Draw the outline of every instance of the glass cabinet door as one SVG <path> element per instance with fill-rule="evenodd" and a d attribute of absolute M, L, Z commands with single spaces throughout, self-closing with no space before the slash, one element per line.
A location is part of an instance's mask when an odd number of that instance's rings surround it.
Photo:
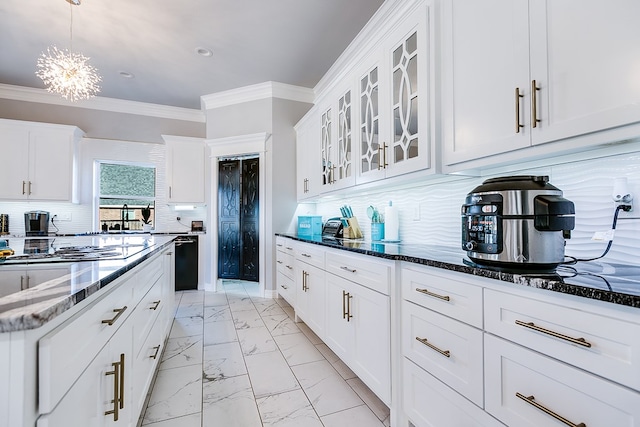
<path fill-rule="evenodd" d="M 352 131 L 351 116 L 352 112 L 351 103 L 351 91 L 347 91 L 344 95 L 339 98 L 338 103 L 338 156 L 337 160 L 338 170 L 338 174 L 337 179 L 340 181 L 348 179 L 353 176 L 352 157 Z"/>
<path fill-rule="evenodd" d="M 333 157 L 332 134 L 331 130 L 332 124 L 332 112 L 330 108 L 321 115 L 321 146 L 322 168 L 322 186 L 333 183 L 335 166 L 333 163 Z"/>
<path fill-rule="evenodd" d="M 361 146 L 360 163 L 361 161 L 360 173 L 365 174 L 369 172 L 377 170 L 382 167 L 380 163 L 381 149 L 379 138 L 379 87 L 378 68 L 375 67 L 360 79 L 360 116 L 359 121 Z"/>
<path fill-rule="evenodd" d="M 417 33 L 414 33 L 392 52 L 392 86 L 393 102 L 392 106 L 393 116 L 393 133 L 391 162 L 396 164 L 419 156 L 418 133 L 418 62 Z"/>

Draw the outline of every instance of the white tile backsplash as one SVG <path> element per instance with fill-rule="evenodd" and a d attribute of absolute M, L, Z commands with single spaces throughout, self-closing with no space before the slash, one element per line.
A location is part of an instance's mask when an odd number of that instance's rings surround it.
<path fill-rule="evenodd" d="M 607 242 L 591 241 L 594 231 L 605 231 L 611 228 L 615 206 L 612 197 L 614 178 L 627 176 L 629 188 L 638 198 L 634 212 L 620 214 L 612 247 L 606 259 L 611 262 L 640 263 L 640 153 L 630 153 L 528 169 L 516 169 L 500 175 L 549 175 L 551 183 L 563 191 L 564 197 L 574 202 L 576 210 L 576 226 L 571 239 L 567 240 L 566 254 L 581 258 L 598 256 L 604 251 Z M 480 177 L 452 177 L 450 182 L 431 184 L 427 181 L 417 181 L 413 187 L 361 196 L 353 196 L 316 203 L 316 211 L 306 212 L 324 216 L 323 220 L 340 215 L 339 207 L 345 204 L 351 205 L 366 238 L 370 239 L 370 224 L 366 214 L 366 208 L 373 204 L 381 213 L 390 199 L 400 209 L 400 239 L 406 243 L 423 243 L 455 247 L 460 247 L 460 209 L 466 195 L 490 176 Z"/>

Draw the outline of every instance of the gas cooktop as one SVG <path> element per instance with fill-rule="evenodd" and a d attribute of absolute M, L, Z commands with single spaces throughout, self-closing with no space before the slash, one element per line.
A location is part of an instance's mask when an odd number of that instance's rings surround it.
<path fill-rule="evenodd" d="M 143 238 L 129 238 L 125 241 L 121 239 L 97 238 L 87 237 L 83 238 L 42 238 L 12 239 L 9 243 L 15 254 L 1 259 L 0 264 L 27 264 L 61 262 L 70 262 L 125 259 L 149 247 L 148 241 Z"/>

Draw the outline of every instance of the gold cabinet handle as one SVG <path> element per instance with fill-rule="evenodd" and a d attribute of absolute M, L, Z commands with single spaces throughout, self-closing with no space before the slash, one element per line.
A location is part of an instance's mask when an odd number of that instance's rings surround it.
<path fill-rule="evenodd" d="M 112 401 L 113 405 L 113 409 L 104 412 L 105 415 L 113 415 L 113 420 L 118 422 L 119 416 L 119 410 L 124 408 L 124 394 L 125 386 L 124 382 L 125 378 L 125 355 L 121 352 L 119 362 L 112 362 L 113 370 L 105 372 L 105 376 L 114 375 L 114 398 Z"/>
<path fill-rule="evenodd" d="M 535 78 L 531 83 L 531 101 L 532 105 L 531 107 L 532 123 L 532 127 L 536 129 L 538 123 L 542 121 L 537 117 L 537 92 L 541 90 L 537 86 Z"/>
<path fill-rule="evenodd" d="M 286 268 L 290 270 L 293 270 L 293 267 L 289 265 L 286 265 Z"/>
<path fill-rule="evenodd" d="M 383 169 L 385 169 L 388 167 L 387 156 L 387 149 L 388 147 L 386 143 L 383 143 Z"/>
<path fill-rule="evenodd" d="M 30 180 L 28 183 L 28 195 L 31 195 L 32 193 L 32 183 Z"/>
<path fill-rule="evenodd" d="M 416 336 L 416 338 L 415 339 L 424 345 L 433 350 L 446 357 L 450 357 L 450 351 L 448 350 L 443 350 L 430 343 L 426 338 L 421 338 Z"/>
<path fill-rule="evenodd" d="M 152 347 L 155 351 L 153 355 L 149 357 L 152 359 L 156 359 L 157 357 L 161 346 L 160 345 L 156 345 L 158 346 Z"/>
<path fill-rule="evenodd" d="M 347 320 L 348 323 L 352 317 L 353 317 L 350 311 L 351 305 L 351 301 L 353 297 L 350 293 L 343 290 L 343 319 Z"/>
<path fill-rule="evenodd" d="M 101 324 L 102 323 L 105 323 L 111 326 L 115 323 L 120 316 L 126 311 L 127 307 L 127 306 L 122 307 L 124 308 L 118 309 L 113 309 L 113 313 L 118 313 L 111 319 L 102 320 Z"/>
<path fill-rule="evenodd" d="M 382 157 L 381 153 L 382 147 L 381 145 L 378 145 L 377 153 L 378 155 L 378 167 L 377 169 L 379 170 L 383 168 L 383 164 Z"/>
<path fill-rule="evenodd" d="M 566 425 L 573 427 L 586 427 L 586 424 L 581 422 L 581 423 L 576 424 L 558 414 L 535 401 L 535 397 L 533 395 L 529 396 L 525 396 L 517 391 L 516 396 L 531 405 L 547 414 Z"/>
<path fill-rule="evenodd" d="M 515 89 L 515 115 L 516 129 L 516 133 L 520 133 L 521 128 L 525 127 L 520 122 L 520 98 L 524 98 L 524 95 L 520 94 L 520 90 L 517 86 Z"/>
<path fill-rule="evenodd" d="M 293 250 L 293 248 L 291 247 L 287 247 L 289 246 L 285 247 L 287 250 Z"/>
<path fill-rule="evenodd" d="M 282 247 L 283 245 L 284 244 L 277 243 L 276 246 L 278 247 Z"/>
<path fill-rule="evenodd" d="M 279 264 L 283 264 L 283 261 L 279 260 L 275 261 Z"/>
<path fill-rule="evenodd" d="M 303 270 L 302 273 L 302 290 L 306 292 L 309 289 L 307 283 L 308 274 L 307 272 Z"/>
<path fill-rule="evenodd" d="M 22 181 L 22 195 L 25 195 L 26 193 L 25 187 L 26 185 L 26 181 Z"/>
<path fill-rule="evenodd" d="M 173 187 L 169 186 L 169 199 L 173 198 L 172 197 L 172 188 Z"/>
<path fill-rule="evenodd" d="M 592 346 L 591 343 L 587 342 L 584 338 L 576 338 L 565 335 L 536 325 L 532 322 L 526 322 L 518 320 L 514 320 L 516 324 L 554 337 L 576 344 L 589 348 Z"/>
<path fill-rule="evenodd" d="M 162 300 L 157 300 L 159 301 L 155 301 L 151 304 L 155 304 L 151 307 L 149 308 L 152 310 L 157 310 L 158 307 L 161 301 Z"/>
<path fill-rule="evenodd" d="M 289 288 L 283 284 L 279 285 L 284 289 L 285 289 L 285 290 Z"/>
<path fill-rule="evenodd" d="M 301 253 L 302 256 L 309 258 L 311 258 L 311 255 L 305 253 Z"/>
<path fill-rule="evenodd" d="M 431 292 L 426 289 L 416 288 L 415 290 L 420 293 L 446 301 L 450 301 L 450 297 L 449 296 L 441 295 Z"/>
<path fill-rule="evenodd" d="M 352 269 L 348 267 L 344 266 L 341 266 L 340 269 L 347 271 L 351 273 L 356 273 L 357 270 L 356 269 Z"/>
<path fill-rule="evenodd" d="M 333 166 L 331 166 L 330 178 L 329 179 L 329 184 L 333 184 L 336 183 L 335 174 L 335 165 Z"/>

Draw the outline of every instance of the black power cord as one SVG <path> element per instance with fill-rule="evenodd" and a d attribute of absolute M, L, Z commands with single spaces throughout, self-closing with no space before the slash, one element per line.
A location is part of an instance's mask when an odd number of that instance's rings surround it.
<path fill-rule="evenodd" d="M 578 262 L 585 262 L 592 261 L 603 258 L 609 251 L 612 245 L 613 241 L 613 236 L 608 242 L 607 246 L 603 253 L 599 256 L 592 258 L 584 259 L 580 259 L 570 256 L 565 256 L 570 259 L 570 261 L 566 261 L 560 264 L 565 265 L 572 265 Z M 612 230 L 616 229 L 618 217 L 621 210 L 628 212 L 632 209 L 631 205 L 618 204 L 616 207 L 612 224 Z"/>

